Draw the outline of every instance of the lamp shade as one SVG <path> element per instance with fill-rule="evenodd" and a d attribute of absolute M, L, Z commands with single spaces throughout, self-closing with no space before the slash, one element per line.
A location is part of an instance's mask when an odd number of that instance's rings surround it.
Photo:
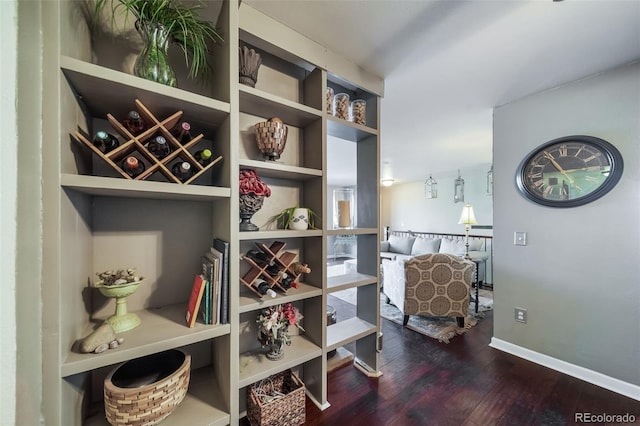
<path fill-rule="evenodd" d="M 472 206 L 468 203 L 464 205 L 460 218 L 459 223 L 459 224 L 463 224 L 468 225 L 473 224 L 477 224 L 477 222 L 475 218 Z"/>

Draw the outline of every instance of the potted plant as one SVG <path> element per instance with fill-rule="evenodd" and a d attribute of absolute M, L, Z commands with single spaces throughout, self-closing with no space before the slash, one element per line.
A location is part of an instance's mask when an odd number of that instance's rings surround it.
<path fill-rule="evenodd" d="M 275 222 L 278 228 L 297 230 L 316 229 L 315 224 L 317 216 L 313 210 L 309 208 L 295 206 L 283 209 L 280 213 L 272 217 L 269 221 L 269 223 Z"/>
<path fill-rule="evenodd" d="M 202 7 L 202 3 L 188 6 L 180 3 L 175 0 L 95 0 L 94 19 L 100 15 L 108 4 L 111 8 L 113 25 L 117 13 L 123 9 L 126 17 L 132 14 L 136 19 L 136 28 L 143 40 L 144 46 L 134 65 L 134 74 L 140 77 L 175 87 L 176 83 L 175 75 L 168 62 L 167 51 L 170 42 L 178 45 L 183 51 L 190 78 L 205 78 L 210 70 L 210 66 L 207 56 L 210 44 L 222 43 L 223 39 L 212 23 L 199 17 L 197 11 Z"/>
<path fill-rule="evenodd" d="M 259 315 L 256 321 L 258 328 L 258 339 L 261 344 L 269 349 L 266 357 L 271 360 L 278 360 L 284 358 L 284 353 L 283 349 L 284 345 L 291 345 L 291 337 L 288 330 L 291 325 L 295 326 L 302 331 L 305 330 L 299 325 L 300 321 L 303 317 L 299 310 L 291 303 L 289 302 L 284 304 L 270 307 L 262 310 Z"/>

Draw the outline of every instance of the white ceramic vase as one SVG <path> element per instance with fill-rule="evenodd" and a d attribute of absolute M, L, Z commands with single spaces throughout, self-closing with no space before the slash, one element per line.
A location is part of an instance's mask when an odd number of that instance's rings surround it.
<path fill-rule="evenodd" d="M 293 210 L 292 217 L 289 227 L 292 230 L 307 230 L 309 227 L 309 216 L 307 208 L 297 208 Z"/>

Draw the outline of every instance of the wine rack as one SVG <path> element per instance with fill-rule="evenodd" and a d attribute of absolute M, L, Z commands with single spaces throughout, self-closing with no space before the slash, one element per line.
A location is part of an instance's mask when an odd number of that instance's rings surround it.
<path fill-rule="evenodd" d="M 164 120 L 160 120 L 139 100 L 135 98 L 135 105 L 141 117 L 149 126 L 144 132 L 134 135 L 117 120 L 112 114 L 108 113 L 107 118 L 114 130 L 126 141 L 117 148 L 106 153 L 101 151 L 81 133 L 77 131 L 73 134 L 75 140 L 85 145 L 126 179 L 143 180 L 157 172 L 161 173 L 168 181 L 181 184 L 189 184 L 213 166 L 222 160 L 222 156 L 214 157 L 205 167 L 198 162 L 190 150 L 203 139 L 203 134 L 198 134 L 187 143 L 181 144 L 170 130 L 177 126 L 183 115 L 183 111 L 177 111 Z M 143 157 L 147 164 L 146 169 L 138 175 L 133 178 L 126 173 L 121 166 L 122 160 L 137 152 Z M 171 153 L 161 159 L 156 158 L 144 145 L 159 133 L 164 137 L 171 148 Z M 178 161 L 187 161 L 195 172 L 184 182 L 172 173 L 170 163 Z"/>
<path fill-rule="evenodd" d="M 253 283 L 259 278 L 263 278 L 268 284 L 271 289 L 276 288 L 286 293 L 288 289 L 282 285 L 282 273 L 275 276 L 270 275 L 266 270 L 268 265 L 262 266 L 258 265 L 254 260 L 246 256 L 241 258 L 251 265 L 251 269 L 239 280 L 260 298 L 264 296 L 253 287 Z M 286 251 L 279 255 L 279 252 L 283 250 L 287 243 L 276 241 L 268 247 L 262 243 L 256 242 L 255 245 L 268 257 L 269 261 L 273 261 L 280 266 L 280 270 L 293 277 L 295 281 L 299 280 L 301 273 L 296 274 L 291 266 L 297 256 L 295 253 Z"/>

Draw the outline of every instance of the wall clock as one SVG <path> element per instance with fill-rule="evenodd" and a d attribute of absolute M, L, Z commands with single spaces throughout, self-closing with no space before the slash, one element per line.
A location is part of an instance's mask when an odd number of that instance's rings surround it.
<path fill-rule="evenodd" d="M 550 141 L 536 148 L 523 159 L 518 168 L 516 180 L 519 191 L 527 198 L 542 205 L 553 207 L 575 207 L 594 201 L 609 192 L 618 182 L 623 172 L 623 161 L 620 152 L 609 142 L 590 136 L 567 136 Z"/>

